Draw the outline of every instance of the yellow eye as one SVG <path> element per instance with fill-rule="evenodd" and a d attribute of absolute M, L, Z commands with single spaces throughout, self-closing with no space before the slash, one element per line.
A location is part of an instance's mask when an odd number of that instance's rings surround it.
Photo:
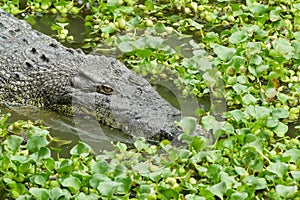
<path fill-rule="evenodd" d="M 102 86 L 97 86 L 97 90 L 95 90 L 99 93 L 106 94 L 107 95 L 111 95 L 112 94 L 114 90 L 110 87 L 105 85 L 100 85 Z"/>

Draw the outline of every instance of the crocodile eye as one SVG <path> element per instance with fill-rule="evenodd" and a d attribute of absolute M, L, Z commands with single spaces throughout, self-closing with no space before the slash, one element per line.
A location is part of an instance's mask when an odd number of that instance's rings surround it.
<path fill-rule="evenodd" d="M 96 91 L 96 92 L 108 95 L 111 95 L 112 94 L 114 90 L 110 87 L 105 85 L 100 85 L 102 86 L 97 86 Z"/>

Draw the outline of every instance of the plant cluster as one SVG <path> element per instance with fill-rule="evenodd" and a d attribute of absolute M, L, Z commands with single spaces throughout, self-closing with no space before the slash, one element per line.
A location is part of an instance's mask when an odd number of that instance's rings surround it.
<path fill-rule="evenodd" d="M 57 1 L 40 0 L 28 1 L 0 1 L 0 6 L 5 10 L 20 17 L 26 12 L 25 18 L 31 22 L 35 14 L 51 14 L 57 16 L 51 27 L 57 31 L 57 39 L 70 41 L 73 39 L 68 30 L 69 16 L 79 14 L 84 17 L 88 35 L 82 48 L 99 50 L 106 48 L 121 52 L 119 59 L 132 69 L 151 79 L 173 79 L 175 84 L 182 89 L 184 94 L 192 93 L 200 97 L 209 93 L 217 94 L 216 98 L 225 98 L 228 106 L 228 111 L 222 116 L 226 119 L 219 130 L 214 132 L 216 140 L 212 145 L 201 136 L 188 136 L 195 129 L 195 119 L 185 118 L 177 124 L 185 131 L 181 138 L 187 145 L 177 149 L 164 140 L 157 146 L 151 146 L 142 139 L 136 141 L 133 148 L 128 148 L 125 144 L 117 143 L 115 151 L 110 152 L 106 151 L 102 155 L 94 156 L 89 146 L 81 142 L 70 151 L 71 157 L 54 159 L 48 146 L 48 131 L 29 122 L 6 123 L 7 115 L 2 116 L 0 121 L 2 141 L 0 147 L 0 192 L 4 198 L 37 199 L 171 199 L 300 199 L 300 150 L 299 137 L 295 132 L 293 138 L 287 136 L 289 123 L 299 119 L 300 101 L 300 2 L 295 0 L 265 1 L 248 0 L 242 1 L 219 0 L 213 2 L 205 0 L 138 1 L 134 0 L 72 1 L 61 0 Z M 202 117 L 202 126 L 211 130 L 220 123 L 209 115 Z M 220 81 L 221 79 L 225 90 L 218 90 Z M 28 136 L 26 140 L 19 136 L 21 132 Z"/>
<path fill-rule="evenodd" d="M 121 51 L 120 59 L 129 67 L 145 76 L 149 75 L 153 78 L 171 78 L 182 89 L 184 94 L 192 93 L 200 97 L 211 91 L 212 83 L 205 75 L 207 68 L 213 68 L 218 71 L 217 77 L 225 81 L 226 90 L 222 96 L 226 98 L 230 109 L 241 108 L 250 103 L 284 108 L 291 111 L 290 120 L 295 122 L 299 117 L 299 86 L 300 73 L 299 69 L 300 57 L 300 3 L 296 1 L 258 1 L 254 0 L 238 1 L 221 0 L 213 2 L 205 0 L 194 1 L 186 0 L 158 1 L 146 1 L 142 3 L 135 0 L 69 1 L 63 0 L 55 1 L 43 0 L 25 1 L 15 0 L 11 1 L 0 1 L 0 6 L 14 15 L 26 12 L 25 18 L 32 22 L 31 16 L 37 14 L 52 14 L 57 16 L 52 25 L 52 29 L 57 31 L 57 37 L 62 40 L 72 40 L 73 38 L 68 31 L 69 16 L 79 14 L 84 17 L 86 30 L 88 35 L 82 48 L 104 49 L 104 47 Z M 193 39 L 189 45 L 191 51 L 189 56 L 184 55 L 182 45 L 173 46 L 166 43 L 168 36 L 175 33 L 192 35 Z M 253 100 L 244 102 L 248 97 Z M 180 40 L 179 34 L 176 39 Z M 205 56 L 207 61 L 203 62 Z"/>
<path fill-rule="evenodd" d="M 80 142 L 70 150 L 71 158 L 60 158 L 54 159 L 51 155 L 49 133 L 45 127 L 33 125 L 32 122 L 19 121 L 10 123 L 6 122 L 8 115 L 1 115 L 0 131 L 6 136 L 0 145 L 0 189 L 1 199 L 11 198 L 20 200 L 31 199 L 43 200 L 48 199 L 186 199 L 190 200 L 213 199 L 217 197 L 221 199 L 251 199 L 255 198 L 262 199 L 300 199 L 299 185 L 300 179 L 300 145 L 297 138 L 280 137 L 280 143 L 268 132 L 261 132 L 247 128 L 238 129 L 239 134 L 218 141 L 212 146 L 207 146 L 207 139 L 199 136 L 188 136 L 195 121 L 191 118 L 185 118 L 180 123 L 185 133 L 182 137 L 186 143 L 185 147 L 175 148 L 166 141 L 162 141 L 158 146 L 150 145 L 142 138 L 138 139 L 131 148 L 122 143 L 116 143 L 114 151 L 104 151 L 102 155 L 95 156 L 92 150 L 87 144 Z M 228 113 L 236 122 L 240 121 L 240 114 L 249 115 L 245 113 L 236 113 L 232 112 Z M 273 116 L 279 118 L 285 111 L 276 109 L 271 111 Z M 19 136 L 20 132 L 26 135 L 26 139 Z M 274 134 L 278 134 L 278 130 L 274 130 Z"/>

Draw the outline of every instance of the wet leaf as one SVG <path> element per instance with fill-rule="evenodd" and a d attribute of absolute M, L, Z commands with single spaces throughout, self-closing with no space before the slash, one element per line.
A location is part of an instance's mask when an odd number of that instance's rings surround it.
<path fill-rule="evenodd" d="M 207 190 L 208 190 L 215 195 L 221 199 L 223 199 L 223 197 L 226 191 L 226 183 L 222 182 L 221 182 L 219 183 L 218 183 L 214 185 L 208 187 Z"/>
<path fill-rule="evenodd" d="M 74 194 L 78 192 L 81 186 L 81 182 L 79 178 L 71 176 L 67 178 L 66 178 L 61 181 L 62 186 L 67 187 L 71 192 L 72 193 Z"/>
<path fill-rule="evenodd" d="M 266 167 L 267 171 L 271 172 L 275 174 L 281 179 L 287 174 L 288 168 L 288 164 L 280 162 L 275 162 L 277 163 L 270 163 L 268 167 L 267 168 Z"/>
<path fill-rule="evenodd" d="M 29 192 L 34 196 L 36 200 L 42 200 L 49 199 L 50 197 L 48 190 L 47 190 L 43 188 L 37 188 L 33 187 L 29 189 Z"/>
<path fill-rule="evenodd" d="M 285 198 L 289 198 L 293 196 L 298 190 L 297 186 L 290 186 L 280 185 L 280 184 L 276 186 L 276 191 L 281 197 Z"/>
<path fill-rule="evenodd" d="M 244 30 L 239 30 L 241 31 L 237 31 L 232 34 L 229 39 L 229 42 L 233 44 L 236 44 L 246 41 L 248 37 L 247 32 Z"/>
<path fill-rule="evenodd" d="M 212 47 L 214 51 L 221 60 L 227 61 L 231 59 L 235 53 L 237 51 L 233 48 L 229 48 L 221 45 L 215 44 L 211 44 L 211 48 Z"/>
<path fill-rule="evenodd" d="M 284 158 L 285 157 L 288 156 L 292 157 L 290 159 L 290 162 L 295 162 L 300 161 L 300 150 L 298 149 L 290 149 L 286 151 L 283 153 Z"/>

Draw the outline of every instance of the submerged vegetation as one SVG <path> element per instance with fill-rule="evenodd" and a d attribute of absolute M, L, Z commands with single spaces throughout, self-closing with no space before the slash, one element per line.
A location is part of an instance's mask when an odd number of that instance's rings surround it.
<path fill-rule="evenodd" d="M 10 124 L 6 123 L 7 115 L 2 115 L 0 122 L 0 134 L 2 141 L 0 148 L 0 193 L 2 198 L 35 199 L 214 199 L 300 199 L 300 144 L 297 130 L 289 131 L 288 123 L 295 123 L 299 120 L 300 102 L 300 2 L 296 0 L 264 1 L 249 0 L 241 1 L 218 0 L 214 1 L 201 0 L 197 1 L 184 0 L 158 1 L 115 0 L 99 1 L 52 1 L 46 0 L 24 1 L 14 0 L 10 1 L 2 0 L 0 6 L 5 10 L 34 24 L 37 16 L 48 15 L 55 16 L 50 28 L 56 32 L 55 37 L 63 42 L 74 43 L 76 36 L 70 35 L 71 16 L 83 17 L 87 37 L 83 43 L 82 48 L 88 51 L 103 52 L 107 50 L 115 52 L 127 66 L 150 79 L 162 80 L 171 79 L 186 94 L 192 94 L 201 97 L 208 94 L 214 94 L 217 98 L 226 99 L 227 112 L 222 113 L 225 120 L 219 130 L 214 131 L 215 143 L 211 144 L 200 136 L 189 136 L 195 126 L 195 119 L 185 117 L 179 124 L 185 132 L 181 138 L 188 144 L 184 147 L 176 148 L 164 140 L 158 146 L 149 145 L 142 138 L 136 141 L 133 148 L 128 148 L 125 144 L 117 143 L 113 152 L 104 151 L 102 155 L 94 155 L 89 146 L 81 142 L 70 151 L 71 157 L 54 159 L 51 155 L 48 131 L 29 122 L 20 121 Z M 195 111 L 201 114 L 201 124 L 209 130 L 221 124 L 212 116 L 214 104 L 209 112 Z M 28 135 L 26 140 L 18 135 Z M 221 79 L 223 87 L 218 85 Z"/>

